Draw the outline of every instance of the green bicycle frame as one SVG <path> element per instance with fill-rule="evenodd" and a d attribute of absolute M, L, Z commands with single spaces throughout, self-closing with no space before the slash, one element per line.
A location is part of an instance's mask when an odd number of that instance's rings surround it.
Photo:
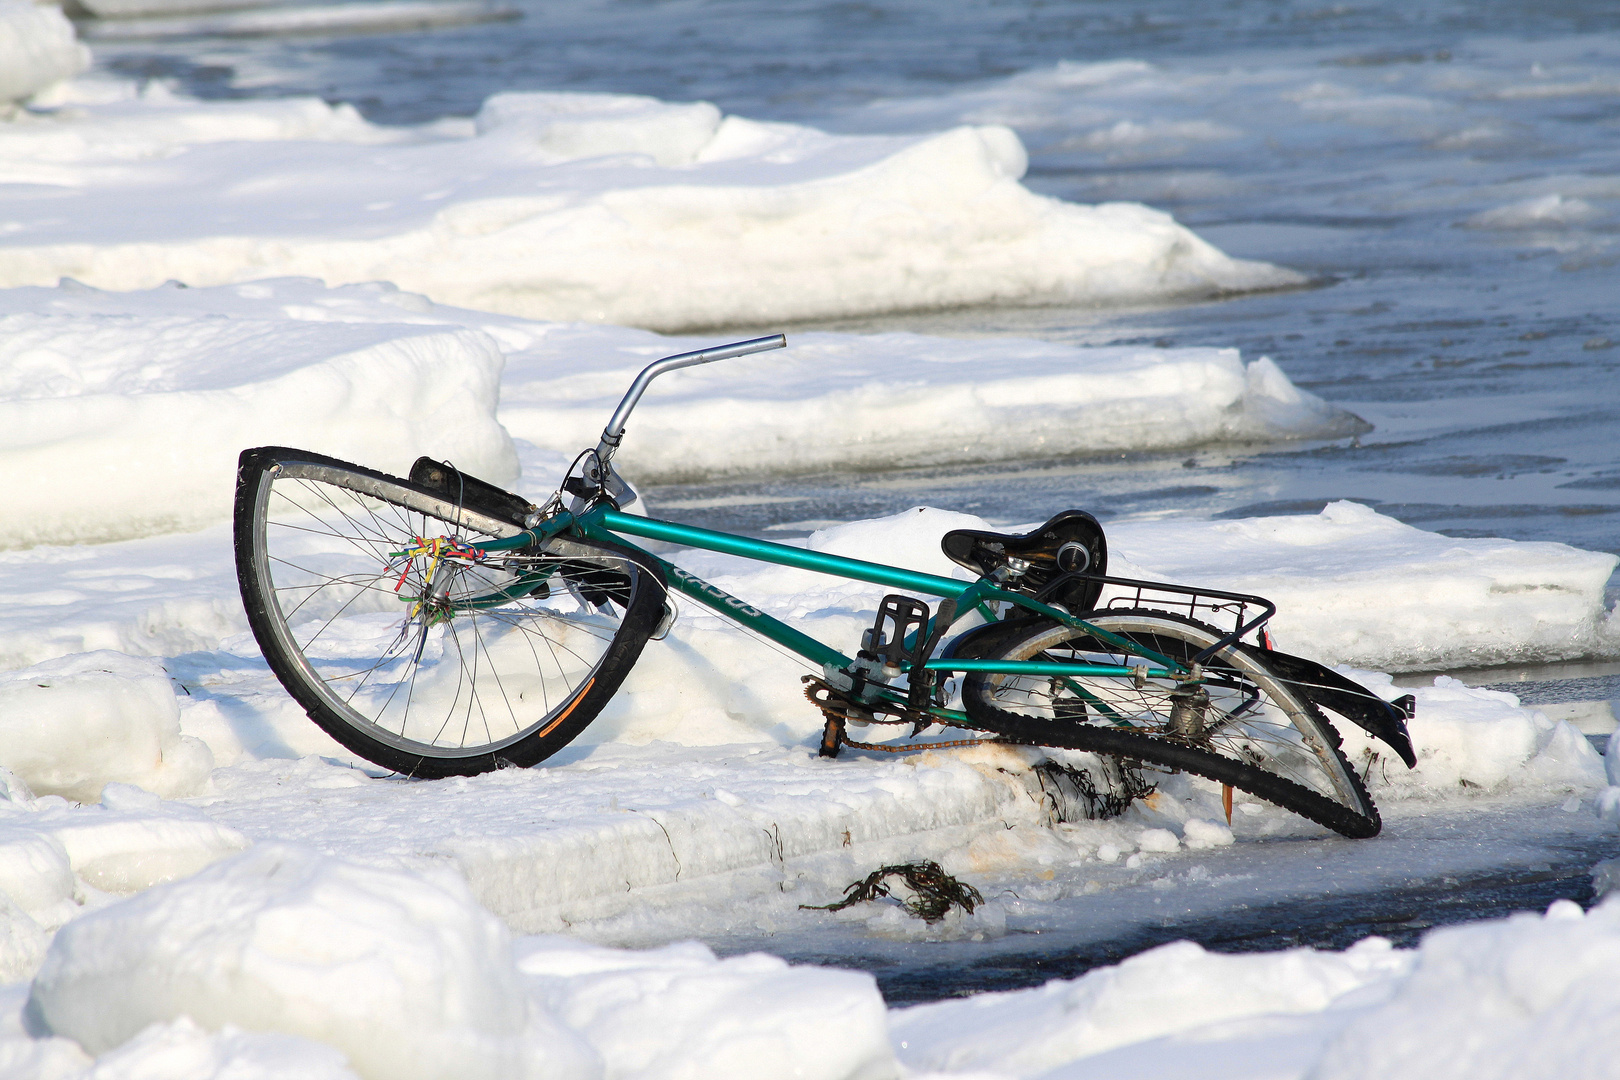
<path fill-rule="evenodd" d="M 567 533 L 625 545 L 626 534 L 955 600 L 958 613 L 986 604 L 1007 603 L 1082 630 L 1156 664 L 1159 668 L 1058 662 L 964 659 L 930 659 L 923 664 L 927 671 L 1163 678 L 1185 677 L 1189 667 L 1020 593 L 1006 590 L 984 579 L 965 586 L 960 580 L 625 513 L 600 505 L 577 517 L 565 512 L 508 538 L 480 542 L 484 551 L 519 550 Z M 661 566 L 671 587 L 751 630 L 830 670 L 849 669 L 853 659 L 664 559 L 629 544 Z M 491 606 L 514 598 L 526 591 L 522 580 L 496 594 L 462 602 L 459 606 Z M 536 588 L 546 575 L 534 575 Z M 934 630 L 932 618 L 925 631 Z"/>
<path fill-rule="evenodd" d="M 1076 618 L 1065 612 L 983 580 L 967 585 L 954 579 L 628 514 L 604 506 L 591 509 L 561 529 L 599 540 L 624 543 L 623 536 L 637 536 L 954 600 L 959 613 L 987 603 L 1007 603 L 1080 629 L 1160 666 L 1154 670 L 1120 665 L 972 659 L 929 659 L 924 666 L 929 671 L 1049 675 L 1175 678 L 1189 674 L 1188 667 Z M 672 588 L 749 629 L 831 671 L 848 669 L 855 662 L 849 657 L 670 562 L 654 555 Z M 552 532 L 543 526 L 537 532 Z"/>

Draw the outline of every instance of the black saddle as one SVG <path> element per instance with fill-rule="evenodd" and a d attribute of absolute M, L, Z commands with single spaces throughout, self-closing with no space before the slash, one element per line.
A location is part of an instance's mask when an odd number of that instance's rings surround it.
<path fill-rule="evenodd" d="M 1080 510 L 1066 510 L 1027 534 L 1010 534 L 972 530 L 953 530 L 942 537 L 942 548 L 947 557 L 984 577 L 1007 565 L 1010 571 L 1004 587 L 1038 596 L 1057 579 L 1068 574 L 1105 575 L 1107 571 L 1107 544 L 1102 526 L 1091 514 Z M 1093 609 L 1103 586 L 1100 581 L 1072 578 L 1058 584 L 1053 593 L 1042 599 L 1060 604 L 1072 613 Z"/>

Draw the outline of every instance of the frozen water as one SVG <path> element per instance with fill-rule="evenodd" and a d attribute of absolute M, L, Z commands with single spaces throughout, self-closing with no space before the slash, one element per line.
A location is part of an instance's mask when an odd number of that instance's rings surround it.
<path fill-rule="evenodd" d="M 1300 284 L 1293 271 L 1228 258 L 1159 211 L 1124 202 L 1085 207 L 1034 194 L 1020 184 L 1027 160 L 1016 134 L 1000 126 L 963 126 L 917 136 L 835 136 L 804 127 L 725 116 L 706 102 L 687 105 L 608 95 L 500 95 L 471 123 L 449 121 L 409 130 L 368 125 L 350 106 L 317 101 L 200 103 L 152 91 L 133 100 L 81 103 L 23 114 L 0 127 L 1 285 L 46 285 L 66 276 L 111 289 L 151 288 L 170 278 L 198 287 L 283 275 L 314 275 L 334 284 L 386 280 L 452 304 L 546 319 L 584 319 L 666 329 L 991 303 L 1117 303 L 1207 296 Z M 137 218 L 122 211 L 137 196 L 145 209 Z M 73 199 L 71 216 L 53 209 L 61 198 Z"/>
<path fill-rule="evenodd" d="M 82 72 L 90 63 L 89 51 L 76 41 L 72 25 L 57 7 L 23 0 L 0 0 L 0 117 L 10 112 L 14 103 Z"/>
<path fill-rule="evenodd" d="M 180 734 L 179 711 L 170 680 L 159 663 L 112 652 L 80 652 L 20 672 L 0 675 L 0 761 L 34 791 L 94 803 L 108 782 L 136 783 L 167 797 L 197 793 L 214 762 L 204 743 Z"/>
<path fill-rule="evenodd" d="M 434 305 L 422 296 L 377 284 L 330 289 L 308 280 L 282 279 L 202 289 L 175 286 L 119 294 L 76 284 L 0 292 L 0 464 L 10 476 L 0 547 L 115 539 L 198 528 L 228 515 L 237 453 L 249 445 L 291 445 L 403 475 L 418 454 L 431 454 L 499 484 L 514 481 L 519 465 L 508 431 L 541 453 L 535 464 L 553 467 L 592 443 L 636 373 L 652 359 L 708 343 L 619 328 L 547 323 Z M 1187 445 L 1219 439 L 1324 437 L 1364 428 L 1356 418 L 1293 386 L 1268 359 L 1242 360 L 1234 350 L 1084 349 L 1015 339 L 994 345 L 908 335 L 810 334 L 783 353 L 676 373 L 661 380 L 637 412 L 621 463 L 636 481 L 837 466 L 867 468 L 926 460 L 984 461 L 1044 452 Z M 59 553 L 65 562 L 89 557 L 83 550 Z M 538 474 L 535 485 L 554 485 L 558 477 Z"/>

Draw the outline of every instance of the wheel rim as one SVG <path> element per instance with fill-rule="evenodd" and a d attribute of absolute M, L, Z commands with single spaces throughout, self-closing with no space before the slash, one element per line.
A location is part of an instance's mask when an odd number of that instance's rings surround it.
<path fill-rule="evenodd" d="M 560 726 L 589 690 L 617 636 L 630 598 L 648 584 L 640 564 L 602 547 L 559 539 L 542 551 L 488 552 L 478 545 L 520 530 L 399 485 L 317 465 L 285 461 L 265 471 L 257 497 L 255 569 L 280 649 L 304 670 L 307 686 L 353 729 L 399 750 L 442 758 L 487 755 Z"/>
<path fill-rule="evenodd" d="M 1171 680 L 1096 677 L 1077 679 L 997 675 L 984 682 L 995 707 L 1027 717 L 1108 726 L 1201 749 L 1281 777 L 1360 813 L 1369 812 L 1337 753 L 1325 742 L 1299 702 L 1275 679 L 1229 652 L 1210 662 L 1203 685 L 1210 700 L 1204 707 L 1182 695 L 1182 716 L 1177 718 L 1178 684 Z M 1087 622 L 1175 659 L 1184 659 L 1218 639 L 1197 626 L 1140 617 L 1098 615 Z M 1042 658 L 1070 662 L 1126 665 L 1132 661 L 1116 647 L 1067 627 L 1057 627 L 1028 639 L 1009 652 L 1008 659 Z M 1202 710 L 1202 725 L 1188 724 L 1187 713 Z"/>

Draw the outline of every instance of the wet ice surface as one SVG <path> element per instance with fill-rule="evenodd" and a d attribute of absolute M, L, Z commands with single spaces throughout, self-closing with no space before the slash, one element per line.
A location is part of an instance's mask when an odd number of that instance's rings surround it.
<path fill-rule="evenodd" d="M 1540 911 L 1559 898 L 1588 906 L 1594 901 L 1590 866 L 1620 854 L 1620 839 L 1605 822 L 1554 807 L 1476 806 L 1466 808 L 1398 809 L 1386 813 L 1384 833 L 1372 844 L 1336 838 L 1270 840 L 1176 857 L 1134 870 L 1089 866 L 1055 876 L 1053 882 L 1027 881 L 986 896 L 1008 906 L 1007 935 L 990 941 L 886 942 L 863 935 L 795 934 L 710 939 L 723 953 L 761 947 L 795 961 L 857 967 L 873 972 L 891 1006 L 1042 984 L 1049 979 L 1070 978 L 1166 942 L 1189 939 L 1218 952 L 1266 952 L 1303 946 L 1339 950 L 1373 934 L 1409 948 L 1433 927 L 1496 918 L 1518 911 Z"/>

